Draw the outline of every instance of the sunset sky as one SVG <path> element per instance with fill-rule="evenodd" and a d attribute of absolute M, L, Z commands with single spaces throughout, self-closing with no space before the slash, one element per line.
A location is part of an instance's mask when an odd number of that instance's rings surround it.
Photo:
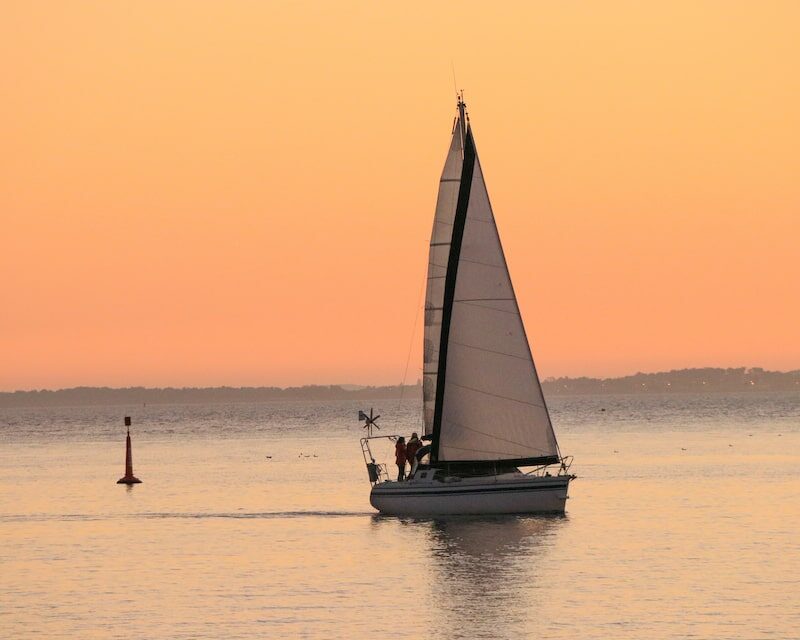
<path fill-rule="evenodd" d="M 0 13 L 0 390 L 99 385 L 289 385 L 315 383 L 397 384 L 402 379 L 426 270 L 427 248 L 439 177 L 455 112 L 453 68 L 466 97 L 481 161 L 540 375 L 609 375 L 697 366 L 759 366 L 778 369 L 800 368 L 800 2 L 273 2 L 259 1 L 45 2 L 4 0 Z M 412 345 L 408 382 L 421 375 L 421 318 Z"/>

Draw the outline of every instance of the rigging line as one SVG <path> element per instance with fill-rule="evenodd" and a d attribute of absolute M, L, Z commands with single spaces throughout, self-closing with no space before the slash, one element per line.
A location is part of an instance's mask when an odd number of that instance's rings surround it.
<path fill-rule="evenodd" d="M 460 302 L 458 303 L 467 302 L 477 302 L 500 301 L 515 301 L 515 298 L 474 298 L 472 299 L 464 299 L 454 300 L 454 302 Z"/>
<path fill-rule="evenodd" d="M 450 381 L 448 383 L 461 388 L 473 391 L 487 395 L 523 404 L 540 408 L 544 409 L 546 408 L 542 405 L 514 398 L 492 393 L 487 391 L 463 385 Z"/>
<path fill-rule="evenodd" d="M 400 395 L 398 403 L 398 411 L 401 407 L 404 393 L 404 388 L 407 375 L 408 369 L 419 317 L 421 305 L 422 295 L 425 290 L 427 279 L 424 279 L 418 296 L 414 321 L 409 346 L 403 377 L 401 382 Z"/>
<path fill-rule="evenodd" d="M 522 356 L 515 355 L 490 349 L 467 344 L 458 342 L 451 339 L 450 343 L 454 344 L 468 348 L 486 352 L 508 357 L 519 359 L 528 362 L 529 358 Z"/>
<path fill-rule="evenodd" d="M 457 426 L 463 429 L 469 430 L 482 435 L 524 448 L 531 449 L 543 453 L 550 453 L 543 449 L 529 445 L 517 442 L 491 434 L 479 430 L 448 419 L 446 422 Z M 492 453 L 498 453 L 497 451 Z"/>

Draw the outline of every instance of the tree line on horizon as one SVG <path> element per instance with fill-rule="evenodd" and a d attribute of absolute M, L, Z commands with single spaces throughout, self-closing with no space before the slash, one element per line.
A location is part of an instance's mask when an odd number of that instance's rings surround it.
<path fill-rule="evenodd" d="M 638 373 L 622 377 L 605 379 L 584 377 L 572 378 L 566 377 L 545 379 L 542 384 L 545 393 L 551 395 L 613 393 L 656 393 L 784 391 L 796 391 L 800 394 L 800 369 L 786 372 L 764 370 L 758 367 L 750 368 L 712 368 L 708 367 L 676 370 L 653 373 Z"/>
<path fill-rule="evenodd" d="M 159 388 L 137 387 L 118 388 L 104 387 L 78 387 L 66 389 L 0 392 L 0 407 L 23 406 L 133 405 L 148 404 L 240 403 L 291 400 L 333 400 L 391 398 L 412 397 L 419 385 L 371 386 L 345 385 L 307 385 L 298 387 L 186 387 L 182 388 L 172 387 Z"/>
<path fill-rule="evenodd" d="M 158 388 L 136 387 L 121 388 L 99 387 L 78 387 L 66 389 L 0 392 L 0 407 L 171 404 L 265 402 L 287 400 L 361 400 L 406 398 L 410 400 L 419 400 L 421 385 L 419 381 L 414 385 L 366 386 L 348 385 L 309 385 L 298 387 L 214 387 Z M 541 382 L 545 395 L 659 393 L 786 391 L 800 391 L 800 370 L 783 372 L 741 367 L 737 368 L 696 368 L 654 373 L 641 373 L 615 378 L 568 377 L 548 378 Z"/>

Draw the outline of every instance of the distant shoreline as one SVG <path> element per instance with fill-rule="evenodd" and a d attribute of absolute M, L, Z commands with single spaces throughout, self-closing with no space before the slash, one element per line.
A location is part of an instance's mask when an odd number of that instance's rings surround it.
<path fill-rule="evenodd" d="M 269 402 L 287 400 L 360 400 L 411 398 L 421 398 L 421 384 L 401 386 L 313 385 L 286 388 L 268 387 L 147 388 L 143 387 L 114 388 L 104 387 L 79 387 L 67 389 L 0 392 L 0 408 L 25 407 L 166 404 Z M 566 377 L 545 379 L 542 384 L 545 396 L 650 393 L 688 393 L 794 391 L 800 392 L 800 370 L 784 372 L 743 368 L 696 368 L 654 373 L 642 373 L 614 378 Z"/>
<path fill-rule="evenodd" d="M 627 376 L 603 379 L 586 377 L 574 378 L 547 378 L 542 384 L 545 395 L 607 394 L 653 393 L 684 393 L 794 391 L 800 393 L 800 370 L 783 372 L 766 370 L 757 367 L 751 368 L 694 368 L 652 373 L 638 373 Z"/>

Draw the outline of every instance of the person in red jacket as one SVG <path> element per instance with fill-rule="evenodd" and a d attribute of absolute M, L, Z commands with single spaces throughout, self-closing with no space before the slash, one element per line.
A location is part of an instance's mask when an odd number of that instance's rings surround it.
<path fill-rule="evenodd" d="M 396 445 L 396 462 L 398 469 L 398 476 L 397 480 L 400 481 L 404 480 L 405 476 L 405 466 L 407 457 L 406 450 L 405 440 L 402 436 L 398 438 Z"/>
<path fill-rule="evenodd" d="M 413 432 L 406 446 L 406 457 L 410 467 L 409 476 L 414 472 L 415 455 L 422 446 L 422 444 L 418 437 L 416 432 Z"/>

